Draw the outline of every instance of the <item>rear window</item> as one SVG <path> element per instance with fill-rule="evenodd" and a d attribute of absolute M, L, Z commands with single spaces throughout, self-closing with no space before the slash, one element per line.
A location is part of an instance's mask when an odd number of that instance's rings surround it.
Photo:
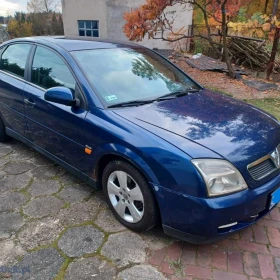
<path fill-rule="evenodd" d="M 8 47 L 3 53 L 1 59 L 1 70 L 2 70 L 15 75 L 22 78 L 24 77 L 25 68 L 30 48 L 30 44 L 13 44 Z"/>

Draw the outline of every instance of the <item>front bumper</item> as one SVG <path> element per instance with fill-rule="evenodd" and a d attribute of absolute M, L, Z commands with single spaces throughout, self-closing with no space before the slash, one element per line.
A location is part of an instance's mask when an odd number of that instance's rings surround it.
<path fill-rule="evenodd" d="M 162 213 L 162 220 L 164 232 L 182 240 L 197 244 L 210 243 L 223 238 L 253 224 L 270 212 L 274 208 L 270 209 L 271 195 L 276 189 L 280 188 L 280 174 L 262 186 L 254 190 L 250 189 L 237 193 L 217 198 L 200 198 L 189 196 L 174 192 L 166 188 L 162 188 L 162 199 L 160 204 L 164 201 L 164 205 Z M 231 224 L 233 226 L 222 227 Z"/>

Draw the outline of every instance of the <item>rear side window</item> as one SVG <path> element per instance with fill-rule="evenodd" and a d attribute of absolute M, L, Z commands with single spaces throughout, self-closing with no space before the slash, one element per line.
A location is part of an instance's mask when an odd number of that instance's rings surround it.
<path fill-rule="evenodd" d="M 1 70 L 11 73 L 19 77 L 23 78 L 27 59 L 29 54 L 30 46 L 29 44 L 13 44 L 15 45 L 11 45 L 3 52 L 1 60 Z"/>
<path fill-rule="evenodd" d="M 32 67 L 32 74 L 31 79 L 33 83 L 47 89 L 58 86 L 63 86 L 68 88 L 74 91 L 76 82 L 72 74 L 67 66 L 61 58 L 56 54 L 52 51 L 42 47 L 37 46 Z"/>

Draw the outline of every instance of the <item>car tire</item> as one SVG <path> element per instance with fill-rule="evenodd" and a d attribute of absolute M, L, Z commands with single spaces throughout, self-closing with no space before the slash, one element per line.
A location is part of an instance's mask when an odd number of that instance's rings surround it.
<path fill-rule="evenodd" d="M 8 142 L 6 141 L 10 140 L 10 138 L 6 133 L 5 125 L 1 117 L 0 118 L 0 142 Z"/>
<path fill-rule="evenodd" d="M 117 160 L 119 161 L 112 161 L 105 167 L 102 178 L 102 185 L 105 197 L 108 204 L 115 216 L 120 222 L 122 224 L 131 230 L 138 232 L 147 231 L 159 223 L 159 210 L 152 190 L 143 176 L 139 171 L 130 164 L 126 162 Z"/>

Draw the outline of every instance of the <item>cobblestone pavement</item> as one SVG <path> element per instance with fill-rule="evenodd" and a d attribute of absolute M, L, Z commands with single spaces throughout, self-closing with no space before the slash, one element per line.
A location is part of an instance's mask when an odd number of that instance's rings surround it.
<path fill-rule="evenodd" d="M 94 192 L 90 187 L 68 173 L 66 171 L 17 141 L 12 141 L 7 144 L 0 144 L 0 279 L 34 280 L 61 279 L 74 280 L 85 279 L 108 280 L 112 279 L 139 280 L 153 279 L 157 280 L 170 279 L 175 280 L 204 279 L 235 280 L 280 279 L 280 217 L 279 208 L 275 209 L 269 217 L 258 222 L 258 224 L 230 238 L 212 245 L 202 246 L 196 246 L 181 242 L 164 235 L 161 229 L 157 228 L 144 234 L 136 234 L 128 230 L 118 223 L 109 210 L 100 192 Z"/>

